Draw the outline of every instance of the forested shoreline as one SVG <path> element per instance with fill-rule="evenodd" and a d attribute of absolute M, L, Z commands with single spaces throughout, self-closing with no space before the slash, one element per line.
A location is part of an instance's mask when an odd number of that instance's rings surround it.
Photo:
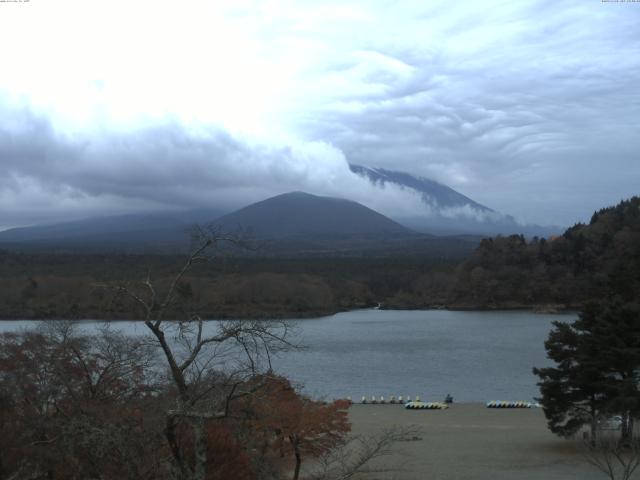
<path fill-rule="evenodd" d="M 206 318 L 279 318 L 319 316 L 352 309 L 373 307 L 381 303 L 385 306 L 403 302 L 404 292 L 414 290 L 417 282 L 427 282 L 435 276 L 450 277 L 461 258 L 388 257 L 376 258 L 294 258 L 226 258 L 222 257 L 198 266 L 182 280 L 180 294 Z M 108 255 L 54 255 L 1 252 L 0 257 L 3 272 L 0 276 L 0 319 L 51 319 L 55 318 L 136 319 L 140 314 L 131 302 L 115 300 L 104 287 L 144 280 L 150 274 L 163 289 L 170 282 L 172 272 L 182 259 L 178 256 Z"/>
<path fill-rule="evenodd" d="M 358 308 L 418 309 L 427 308 L 470 309 L 530 309 L 543 312 L 581 309 L 586 301 L 603 296 L 613 283 L 619 289 L 640 292 L 640 199 L 636 197 L 595 213 L 589 224 L 576 224 L 557 237 L 525 239 L 522 235 L 502 236 L 484 239 L 470 256 L 427 256 L 332 258 L 277 258 L 219 257 L 200 265 L 181 280 L 180 293 L 206 318 L 296 318 L 320 316 Z M 162 287 L 167 285 L 174 269 L 183 260 L 179 255 L 71 254 L 24 253 L 1 251 L 0 257 L 0 319 L 51 319 L 56 318 L 139 319 L 139 313 L 131 302 L 114 300 L 104 286 L 145 280 L 150 275 Z"/>

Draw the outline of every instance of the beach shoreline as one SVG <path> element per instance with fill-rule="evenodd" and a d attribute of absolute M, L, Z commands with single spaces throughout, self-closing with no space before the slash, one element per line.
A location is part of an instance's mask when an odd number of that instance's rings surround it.
<path fill-rule="evenodd" d="M 605 478 L 600 472 L 586 462 L 581 440 L 568 440 L 557 437 L 548 430 L 543 412 L 540 408 L 492 409 L 481 403 L 455 403 L 447 410 L 407 410 L 401 405 L 371 405 L 353 404 L 349 412 L 354 435 L 373 435 L 386 428 L 415 426 L 420 431 L 412 440 L 396 444 L 393 454 L 375 462 L 374 466 L 390 469 L 386 472 L 376 473 L 365 478 L 384 480 L 563 480 L 571 479 L 594 480 Z"/>

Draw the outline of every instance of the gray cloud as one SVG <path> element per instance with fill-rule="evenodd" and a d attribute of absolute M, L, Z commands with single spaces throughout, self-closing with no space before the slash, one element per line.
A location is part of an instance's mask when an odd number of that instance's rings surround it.
<path fill-rule="evenodd" d="M 640 42 L 638 5 L 591 2 L 510 2 L 488 0 L 462 6 L 440 1 L 391 3 L 382 1 L 338 3 L 297 2 L 280 7 L 250 2 L 234 11 L 231 19 L 252 33 L 261 62 L 273 66 L 272 72 L 286 71 L 285 87 L 273 82 L 265 92 L 283 92 L 259 119 L 280 135 L 239 133 L 217 121 L 184 121 L 180 115 L 156 116 L 121 125 L 110 120 L 89 122 L 85 128 L 66 128 L 55 111 L 34 101 L 9 101 L 12 85 L 0 99 L 0 227 L 57 218 L 164 208 L 212 206 L 237 207 L 287 190 L 351 197 L 387 214 L 431 214 L 413 192 L 389 187 L 382 193 L 349 171 L 347 161 L 409 172 L 439 180 L 479 202 L 524 221 L 545 224 L 567 224 L 587 219 L 593 210 L 637 193 L 640 180 Z M 252 103 L 241 98 L 259 99 L 261 76 L 245 78 L 230 96 L 236 103 L 235 122 L 245 114 L 253 119 Z M 192 87 L 206 104 L 226 98 L 224 88 L 204 84 L 162 84 L 179 102 Z M 231 50 L 226 61 L 243 61 L 240 50 L 236 58 Z M 114 81 L 107 77 L 100 88 L 107 92 Z M 455 211 L 448 214 L 474 216 L 477 212 Z M 193 78 L 201 67 L 179 63 L 194 69 Z M 220 85 L 232 89 L 232 80 Z M 226 74 L 222 62 L 219 76 Z"/>
<path fill-rule="evenodd" d="M 0 224 L 4 227 L 45 221 L 50 218 L 75 218 L 96 213 L 120 213 L 144 210 L 207 207 L 219 209 L 233 209 L 286 191 L 303 190 L 318 194 L 349 197 L 387 214 L 417 212 L 423 215 L 430 215 L 428 207 L 422 205 L 418 193 L 393 186 L 377 187 L 351 172 L 342 153 L 330 145 L 320 142 L 297 142 L 286 144 L 259 144 L 239 139 L 220 129 L 199 129 L 194 131 L 174 123 L 154 125 L 120 132 L 95 131 L 90 134 L 58 134 L 47 120 L 23 109 L 6 113 L 12 128 L 3 129 L 0 139 L 0 153 L 4 174 L 0 183 Z"/>
<path fill-rule="evenodd" d="M 352 95 L 315 115 L 305 115 L 305 135 L 331 138 L 347 157 L 358 163 L 409 170 L 441 181 L 490 206 L 539 223 L 570 223 L 586 217 L 592 209 L 637 193 L 640 182 L 640 162 L 637 153 L 640 142 L 640 98 L 637 86 L 640 76 L 640 36 L 634 27 L 640 19 L 640 9 L 613 10 L 602 4 L 577 5 L 573 2 L 514 4 L 492 2 L 482 4 L 489 14 L 452 16 L 441 42 L 425 42 L 426 48 L 420 48 L 420 34 L 407 27 L 416 40 L 414 48 L 396 46 L 406 34 L 398 31 L 395 43 L 378 42 L 376 53 L 390 59 L 387 63 L 406 65 L 406 74 L 394 77 L 379 61 L 376 65 L 380 71 L 365 80 L 377 86 L 384 82 L 379 94 Z M 364 67 L 356 63 L 340 67 L 345 74 Z M 437 23 L 441 15 L 423 22 L 425 31 Z"/>

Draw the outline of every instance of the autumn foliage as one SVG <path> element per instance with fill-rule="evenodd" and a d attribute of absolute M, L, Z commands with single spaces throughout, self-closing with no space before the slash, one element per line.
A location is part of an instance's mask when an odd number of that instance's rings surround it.
<path fill-rule="evenodd" d="M 329 451 L 342 443 L 350 430 L 347 414 L 349 403 L 345 400 L 338 400 L 331 403 L 317 402 L 298 394 L 287 379 L 282 377 L 271 377 L 260 395 L 247 400 L 244 407 L 251 413 L 251 429 L 259 433 L 263 441 L 263 451 L 265 446 L 277 453 L 282 458 L 290 459 L 294 464 L 294 479 L 298 478 L 303 457 L 313 457 Z"/>
<path fill-rule="evenodd" d="M 164 479 L 177 478 L 171 467 L 171 451 L 165 436 L 165 411 L 175 402 L 176 394 L 152 366 L 154 356 L 145 342 L 105 330 L 95 337 L 87 337 L 66 329 L 0 335 L 0 478 L 67 479 Z M 348 402 L 340 401 L 327 404 L 309 399 L 297 393 L 286 378 L 269 375 L 256 375 L 247 381 L 253 393 L 236 400 L 225 419 L 211 419 L 206 422 L 207 480 L 249 480 L 261 478 L 299 478 L 303 460 L 312 458 L 340 445 L 351 428 L 347 419 Z M 177 444 L 185 458 L 194 459 L 194 437 L 188 421 L 179 424 Z"/>
<path fill-rule="evenodd" d="M 162 439 L 156 428 L 149 428 L 156 422 L 158 397 L 145 370 L 148 352 L 143 344 L 108 331 L 94 337 L 74 336 L 66 329 L 56 331 L 7 334 L 0 337 L 0 397 L 2 404 L 0 448 L 0 477 L 17 474 L 19 478 L 108 478 L 154 478 L 162 467 L 156 460 L 157 451 L 147 446 L 159 444 Z"/>

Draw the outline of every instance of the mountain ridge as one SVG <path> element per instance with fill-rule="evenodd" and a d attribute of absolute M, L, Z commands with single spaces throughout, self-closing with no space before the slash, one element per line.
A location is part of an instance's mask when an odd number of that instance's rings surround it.
<path fill-rule="evenodd" d="M 439 235 L 453 235 L 466 234 L 489 235 L 522 233 L 527 236 L 549 236 L 560 232 L 565 229 L 557 226 L 523 225 L 517 222 L 513 216 L 504 214 L 484 205 L 437 181 L 405 172 L 354 164 L 349 164 L 350 171 L 368 180 L 374 185 L 394 184 L 420 193 L 425 208 L 423 212 L 416 212 L 415 216 L 396 217 L 395 220 L 413 230 Z"/>
<path fill-rule="evenodd" d="M 448 186 L 434 180 L 420 176 L 415 176 L 406 172 L 377 168 L 354 164 L 349 165 L 351 171 L 359 175 L 368 177 L 372 183 L 377 184 L 393 183 L 405 186 L 413 189 L 422 193 L 424 202 L 429 203 L 429 196 L 434 197 L 437 202 L 443 206 L 450 207 L 469 205 L 481 211 L 488 212 L 494 212 L 494 210 L 475 201 Z"/>

